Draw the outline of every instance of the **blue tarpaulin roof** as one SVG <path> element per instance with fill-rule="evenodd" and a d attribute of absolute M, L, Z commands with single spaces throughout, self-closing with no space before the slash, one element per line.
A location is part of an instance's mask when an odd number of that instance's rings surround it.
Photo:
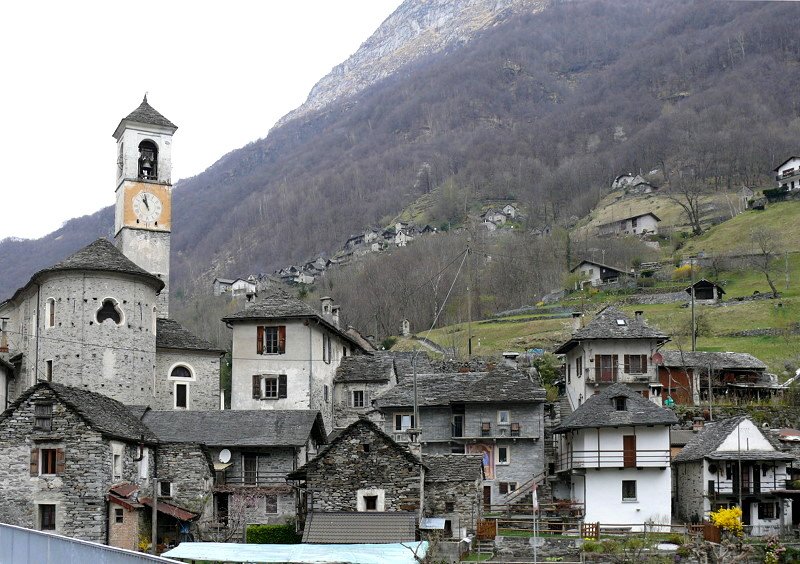
<path fill-rule="evenodd" d="M 199 542 L 185 542 L 163 554 L 164 557 L 185 560 L 200 560 L 216 562 L 305 564 L 415 564 L 427 554 L 428 543 L 424 541 L 387 544 L 356 544 L 352 545 L 340 544 L 333 545 L 317 544 L 276 545 Z"/>

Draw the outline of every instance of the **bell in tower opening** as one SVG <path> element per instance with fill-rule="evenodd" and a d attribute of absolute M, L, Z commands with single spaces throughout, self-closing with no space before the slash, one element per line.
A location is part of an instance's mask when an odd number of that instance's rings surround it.
<path fill-rule="evenodd" d="M 157 180 L 157 165 L 158 147 L 151 141 L 144 140 L 139 145 L 138 178 L 146 180 Z"/>

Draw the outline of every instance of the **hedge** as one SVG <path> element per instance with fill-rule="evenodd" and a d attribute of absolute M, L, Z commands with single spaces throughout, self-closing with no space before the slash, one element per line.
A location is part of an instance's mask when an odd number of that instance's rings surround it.
<path fill-rule="evenodd" d="M 248 525 L 246 533 L 246 542 L 254 544 L 297 544 L 301 542 L 301 536 L 296 533 L 294 524 L 271 525 L 267 524 L 262 524 L 258 525 Z"/>

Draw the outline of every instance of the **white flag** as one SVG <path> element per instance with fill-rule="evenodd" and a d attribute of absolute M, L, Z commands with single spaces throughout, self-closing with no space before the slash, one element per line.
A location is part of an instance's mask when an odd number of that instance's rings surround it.
<path fill-rule="evenodd" d="M 532 501 L 533 509 L 534 511 L 538 511 L 539 507 L 537 490 L 538 488 L 538 484 L 535 484 L 532 491 Z"/>

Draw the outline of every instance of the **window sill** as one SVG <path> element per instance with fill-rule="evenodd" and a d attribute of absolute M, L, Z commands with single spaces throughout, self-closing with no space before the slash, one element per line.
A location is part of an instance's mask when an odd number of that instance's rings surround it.
<path fill-rule="evenodd" d="M 634 504 L 638 504 L 639 503 L 638 499 L 622 499 L 622 503 Z"/>

